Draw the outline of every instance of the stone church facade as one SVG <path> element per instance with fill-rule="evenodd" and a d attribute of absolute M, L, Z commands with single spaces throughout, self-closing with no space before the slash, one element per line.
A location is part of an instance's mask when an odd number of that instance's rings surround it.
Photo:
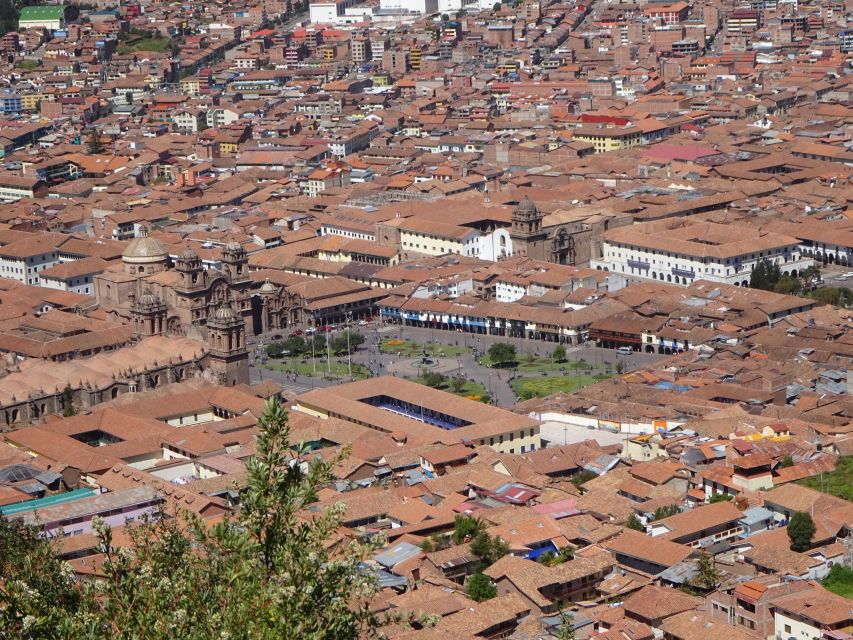
<path fill-rule="evenodd" d="M 228 305 L 243 322 L 246 334 L 256 335 L 285 328 L 299 322 L 302 316 L 302 302 L 297 295 L 268 281 L 258 282 L 251 278 L 248 265 L 248 257 L 242 246 L 233 241 L 224 248 L 221 271 L 205 270 L 198 255 L 192 250 L 185 251 L 172 263 L 163 244 L 143 231 L 141 236 L 131 241 L 123 254 L 123 267 L 121 271 L 107 271 L 95 278 L 95 294 L 101 307 L 117 320 L 132 322 L 138 335 L 195 335 L 207 339 L 207 326 L 222 305 Z"/>
<path fill-rule="evenodd" d="M 592 207 L 588 208 L 577 207 L 548 214 L 544 213 L 525 195 L 518 203 L 511 216 L 510 236 L 514 255 L 560 264 L 579 266 L 588 265 L 590 261 L 601 257 L 601 234 L 613 226 L 632 223 L 630 217 Z"/>

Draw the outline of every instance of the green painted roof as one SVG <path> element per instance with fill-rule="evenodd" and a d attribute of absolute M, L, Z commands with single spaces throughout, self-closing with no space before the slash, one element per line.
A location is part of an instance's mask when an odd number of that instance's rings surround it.
<path fill-rule="evenodd" d="M 20 12 L 19 22 L 34 21 L 54 20 L 62 18 L 66 7 L 63 5 L 36 5 L 32 6 L 23 7 Z"/>
<path fill-rule="evenodd" d="M 83 488 L 64 493 L 50 495 L 43 498 L 31 500 L 10 505 L 0 508 L 0 515 L 4 516 L 31 511 L 67 502 L 97 495 L 95 490 Z"/>

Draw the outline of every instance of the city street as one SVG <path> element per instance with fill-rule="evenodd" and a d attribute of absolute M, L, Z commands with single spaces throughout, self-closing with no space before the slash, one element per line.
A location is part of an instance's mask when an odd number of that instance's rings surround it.
<path fill-rule="evenodd" d="M 383 340 L 396 339 L 412 341 L 418 343 L 468 347 L 469 353 L 456 357 L 439 358 L 445 370 L 459 371 L 463 377 L 473 380 L 485 388 L 498 406 L 510 407 L 516 403 L 517 397 L 509 383 L 512 370 L 485 367 L 476 362 L 475 355 L 485 353 L 492 344 L 503 342 L 513 344 L 521 361 L 529 354 L 548 357 L 556 345 L 552 343 L 496 336 L 461 334 L 456 332 L 394 325 L 382 326 L 374 323 L 366 327 L 353 327 L 352 330 L 365 336 L 366 342 L 352 356 L 352 363 L 364 366 L 374 375 L 414 376 L 417 372 L 408 365 L 412 358 L 402 358 L 392 353 L 382 353 L 379 346 Z M 317 376 L 302 376 L 276 371 L 252 365 L 251 381 L 274 380 L 282 385 L 286 395 L 297 395 L 318 387 L 335 385 L 346 381 L 345 377 L 324 378 L 325 362 L 319 355 L 316 359 Z M 596 347 L 566 347 L 566 358 L 569 363 L 584 359 L 594 368 L 602 369 L 609 365 L 614 369 L 620 360 L 627 372 L 667 357 L 637 352 L 628 356 L 618 354 L 615 350 Z M 571 371 L 550 371 L 543 373 L 519 373 L 518 376 L 555 376 L 572 375 Z M 255 345 L 257 352 L 252 359 L 263 354 L 262 342 Z M 347 357 L 333 357 L 333 361 L 346 364 Z"/>

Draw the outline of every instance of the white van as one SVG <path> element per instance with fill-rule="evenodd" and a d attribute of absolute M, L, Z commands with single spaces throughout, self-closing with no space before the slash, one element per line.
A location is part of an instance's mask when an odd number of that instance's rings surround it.
<path fill-rule="evenodd" d="M 616 349 L 617 353 L 620 355 L 632 355 L 634 352 L 632 348 L 630 347 L 625 346 L 621 346 Z"/>

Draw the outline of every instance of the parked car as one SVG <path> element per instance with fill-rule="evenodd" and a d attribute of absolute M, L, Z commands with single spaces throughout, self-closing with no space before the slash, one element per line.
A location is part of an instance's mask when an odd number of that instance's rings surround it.
<path fill-rule="evenodd" d="M 632 348 L 630 347 L 625 346 L 621 346 L 616 349 L 617 353 L 620 355 L 632 355 L 634 352 Z"/>
<path fill-rule="evenodd" d="M 303 335 L 303 331 L 300 329 L 296 329 L 296 330 L 292 332 L 287 336 L 290 337 L 298 337 L 302 335 Z"/>

